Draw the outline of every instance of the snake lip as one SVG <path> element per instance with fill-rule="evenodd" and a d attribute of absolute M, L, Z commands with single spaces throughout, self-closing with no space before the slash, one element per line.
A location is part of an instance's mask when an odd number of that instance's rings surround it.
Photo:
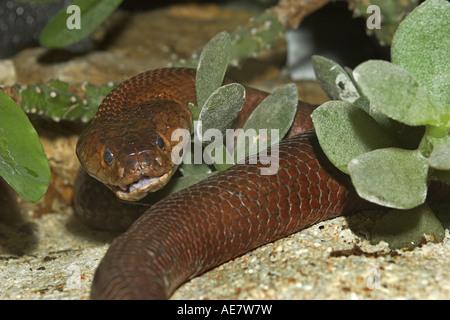
<path fill-rule="evenodd" d="M 153 192 L 158 190 L 165 186 L 170 178 L 171 174 L 170 173 L 166 173 L 162 175 L 157 177 L 142 176 L 137 180 L 127 185 L 121 185 L 114 187 L 116 196 L 124 200 L 133 201 L 137 201 L 141 199 L 146 196 L 149 192 Z"/>

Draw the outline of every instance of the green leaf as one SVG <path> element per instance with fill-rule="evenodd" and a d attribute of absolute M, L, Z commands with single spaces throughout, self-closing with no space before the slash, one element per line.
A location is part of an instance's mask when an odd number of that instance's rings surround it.
<path fill-rule="evenodd" d="M 222 146 L 222 151 L 221 149 L 222 155 L 222 161 L 219 162 L 219 161 L 214 162 L 213 164 L 217 171 L 223 171 L 229 168 L 235 164 L 234 158 L 233 156 L 223 144 Z M 219 158 L 218 155 L 217 158 Z"/>
<path fill-rule="evenodd" d="M 395 1 L 377 0 L 363 1 L 357 0 L 359 1 L 349 1 L 349 7 L 354 8 L 354 15 L 358 16 L 360 15 L 366 20 L 366 33 L 369 35 L 375 34 L 379 42 L 382 46 L 391 44 L 393 36 L 399 24 L 403 18 L 417 6 L 418 0 L 409 0 Z M 369 28 L 370 24 L 374 22 L 373 18 L 377 17 L 376 12 L 371 7 L 373 6 L 380 10 L 380 15 L 381 25 Z"/>
<path fill-rule="evenodd" d="M 433 235 L 438 242 L 442 242 L 445 234 L 444 228 L 429 206 L 426 203 L 415 208 L 407 210 L 391 210 L 379 220 L 376 222 L 371 234 L 372 238 L 370 242 L 377 243 L 382 240 L 388 242 L 391 249 L 413 248 L 419 245 L 424 235 Z"/>
<path fill-rule="evenodd" d="M 226 32 L 221 32 L 209 41 L 202 51 L 199 61 L 196 76 L 196 90 L 197 104 L 199 108 L 202 108 L 205 103 L 212 93 L 221 86 L 229 63 L 231 42 L 230 35 Z"/>
<path fill-rule="evenodd" d="M 201 110 L 199 107 L 194 104 L 190 102 L 189 101 L 188 106 L 192 113 L 193 119 L 193 121 L 198 121 L 199 119 L 200 114 Z"/>
<path fill-rule="evenodd" d="M 427 189 L 428 161 L 417 150 L 413 151 L 394 148 L 387 148 L 372 151 L 361 155 L 350 161 L 348 168 L 354 185 L 358 194 L 363 198 L 374 203 L 392 208 L 403 209 L 410 209 L 423 203 L 426 197 Z"/>
<path fill-rule="evenodd" d="M 425 92 L 408 72 L 402 68 L 389 62 L 378 60 L 372 60 L 363 63 L 356 68 L 353 73 L 356 81 L 362 92 L 369 100 L 371 107 L 391 118 L 409 125 L 423 125 L 428 124 L 437 126 L 441 125 L 440 114 L 428 98 Z"/>
<path fill-rule="evenodd" d="M 425 126 L 410 126 L 390 118 L 375 109 L 370 107 L 370 103 L 365 96 L 362 96 L 354 102 L 353 105 L 358 107 L 365 111 L 393 138 L 401 145 L 398 145 L 406 149 L 416 149 L 424 135 L 425 130 Z"/>
<path fill-rule="evenodd" d="M 428 95 L 429 98 L 437 108 L 450 115 L 450 33 L 450 3 L 445 0 L 427 0 L 406 17 L 397 30 L 393 40 L 392 49 L 392 62 L 407 70 L 413 76 Z"/>
<path fill-rule="evenodd" d="M 98 87 L 86 83 L 83 88 L 86 93 L 86 105 L 83 106 L 84 112 L 80 118 L 83 122 L 87 122 L 93 119 L 97 111 L 99 106 L 103 100 L 118 84 L 108 84 Z"/>
<path fill-rule="evenodd" d="M 47 115 L 57 121 L 67 118 L 67 116 L 72 116 L 75 118 L 81 115 L 84 111 L 79 98 L 68 91 L 69 85 L 70 84 L 56 80 L 52 80 L 47 83 L 40 85 L 33 85 L 26 87 L 19 87 L 18 91 L 21 96 L 21 102 L 22 108 L 28 112 Z M 75 105 L 75 108 L 70 107 Z"/>
<path fill-rule="evenodd" d="M 41 143 L 36 132 L 25 114 L 15 102 L 0 90 L 0 175 L 24 198 L 33 203 L 39 200 L 45 193 L 50 181 L 50 168 Z"/>
<path fill-rule="evenodd" d="M 364 111 L 347 102 L 341 101 L 329 101 L 317 108 L 311 115 L 316 131 L 317 137 L 324 152 L 330 160 L 337 168 L 346 173 L 349 173 L 348 166 L 350 160 L 364 153 L 381 148 L 397 146 L 396 141 L 371 117 Z"/>
<path fill-rule="evenodd" d="M 286 84 L 276 89 L 262 101 L 249 117 L 243 126 L 242 131 L 237 140 L 237 161 L 241 161 L 246 157 L 261 151 L 267 147 L 276 143 L 282 139 L 289 130 L 293 122 L 297 110 L 298 100 L 298 92 L 295 84 Z M 245 136 L 249 136 L 251 144 L 247 147 L 248 139 L 245 139 Z M 257 146 L 264 146 L 258 150 Z"/>
<path fill-rule="evenodd" d="M 203 152 L 203 157 L 206 163 L 215 166 L 217 170 L 222 171 L 233 165 L 234 162 L 227 163 L 226 159 L 234 159 L 226 154 L 227 151 L 223 144 L 223 138 L 226 134 L 226 130 L 230 129 L 238 114 L 245 100 L 245 89 L 241 84 L 233 83 L 218 88 L 209 98 L 205 103 L 199 115 L 199 122 L 195 124 L 195 134 L 196 138 L 201 137 L 203 143 L 207 144 Z M 206 167 L 208 165 L 202 164 Z"/>
<path fill-rule="evenodd" d="M 201 137 L 202 143 L 207 144 L 204 150 L 204 155 L 205 161 L 211 160 L 208 164 L 214 165 L 218 171 L 222 171 L 228 168 L 234 164 L 233 157 L 229 155 L 227 150 L 223 144 L 223 136 L 225 138 L 227 129 L 230 129 L 245 101 L 245 89 L 241 84 L 233 83 L 218 88 L 209 98 L 205 103 L 200 113 L 199 120 L 195 129 L 196 137 Z"/>
<path fill-rule="evenodd" d="M 110 85 L 105 85 L 100 87 L 96 87 L 88 84 L 83 85 L 82 90 L 86 95 L 78 96 L 72 92 L 67 83 L 56 80 L 51 80 L 47 83 L 27 86 L 18 85 L 14 87 L 17 91 L 21 98 L 21 108 L 28 113 L 43 115 L 52 118 L 55 122 L 63 119 L 70 120 L 79 119 L 86 122 L 93 118 L 102 100 L 114 87 Z"/>
<path fill-rule="evenodd" d="M 179 168 L 182 173 L 184 177 L 189 176 L 211 173 L 212 171 L 209 167 L 209 166 L 203 163 L 201 164 L 187 163 L 183 163 Z"/>
<path fill-rule="evenodd" d="M 444 170 L 450 170 L 450 136 L 446 134 L 446 136 L 440 139 L 433 139 L 433 150 L 430 155 L 429 160 L 428 158 L 430 167 L 437 169 Z"/>
<path fill-rule="evenodd" d="M 218 129 L 224 137 L 226 129 L 230 129 L 245 101 L 245 88 L 241 85 L 236 83 L 232 83 L 227 85 L 220 87 L 212 93 L 205 103 L 200 113 L 199 120 L 202 125 L 197 127 L 197 136 L 202 137 L 205 131 L 211 129 Z"/>
<path fill-rule="evenodd" d="M 247 58 L 254 57 L 259 52 L 264 49 L 270 48 L 271 45 L 281 40 L 285 31 L 283 24 L 272 11 L 266 10 L 261 14 L 250 19 L 249 24 L 245 26 L 241 26 L 234 30 L 231 35 L 232 40 L 231 53 L 231 58 L 233 65 L 237 65 L 238 61 Z"/>
<path fill-rule="evenodd" d="M 313 66 L 319 83 L 324 91 L 333 99 L 349 102 L 367 112 L 370 116 L 374 118 L 379 125 L 384 128 L 394 137 L 406 147 L 412 149 L 416 148 L 418 144 L 417 140 L 423 136 L 423 130 L 417 127 L 411 127 L 390 118 L 370 106 L 370 102 L 365 96 L 361 96 L 355 85 L 356 82 L 353 77 L 353 70 L 347 68 L 343 68 L 334 62 L 321 56 L 313 56 Z"/>
<path fill-rule="evenodd" d="M 209 172 L 211 173 L 207 173 L 187 176 L 179 177 L 171 179 L 167 186 L 163 189 L 167 195 L 170 195 L 199 182 L 216 174 L 218 172 Z"/>
<path fill-rule="evenodd" d="M 155 192 L 151 193 L 139 202 L 139 204 L 152 205 L 156 204 L 159 201 L 170 195 L 197 183 L 210 177 L 216 174 L 218 172 L 212 172 L 210 173 L 192 175 L 180 177 L 172 177 L 165 187 Z"/>
<path fill-rule="evenodd" d="M 69 25 L 71 25 L 72 19 L 76 17 L 77 13 L 70 11 L 67 14 L 67 7 L 62 10 L 45 26 L 40 35 L 39 41 L 42 46 L 49 48 L 63 48 L 71 45 L 81 40 L 89 35 L 121 4 L 122 0 L 110 0 L 106 1 L 98 0 L 78 0 L 73 2 L 70 6 L 78 6 L 80 15 L 79 17 L 80 22 L 79 29 L 69 29 Z"/>
<path fill-rule="evenodd" d="M 180 166 L 179 169 L 183 176 L 187 176 L 203 174 L 210 173 L 212 170 L 207 164 L 203 162 L 203 157 L 200 157 L 197 159 L 194 158 L 194 154 L 198 156 L 199 155 L 203 155 L 201 143 L 197 142 L 190 142 L 190 148 L 185 148 L 185 153 L 183 156 L 183 162 Z"/>
<path fill-rule="evenodd" d="M 361 96 L 353 83 L 352 79 L 349 75 L 343 68 L 333 61 L 321 56 L 312 56 L 312 63 L 316 77 L 321 87 L 332 100 L 342 100 L 353 103 Z"/>

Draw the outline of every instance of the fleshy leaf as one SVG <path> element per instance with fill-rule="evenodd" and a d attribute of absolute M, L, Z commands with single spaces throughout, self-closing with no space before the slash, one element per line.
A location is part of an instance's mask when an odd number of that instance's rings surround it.
<path fill-rule="evenodd" d="M 450 3 L 445 0 L 427 0 L 406 17 L 397 30 L 393 40 L 392 49 L 392 62 L 407 70 L 413 76 L 428 95 L 429 98 L 438 109 L 442 110 L 448 115 L 450 115 L 450 33 Z"/>
<path fill-rule="evenodd" d="M 235 164 L 235 162 L 233 157 L 234 156 L 229 153 L 227 147 L 226 149 L 225 145 L 222 145 L 222 161 L 217 161 L 213 163 L 213 164 L 218 172 L 223 171 L 229 168 Z"/>
<path fill-rule="evenodd" d="M 188 106 L 192 113 L 193 119 L 193 121 L 198 121 L 200 115 L 201 109 L 197 106 L 190 102 L 189 104 L 188 102 Z"/>
<path fill-rule="evenodd" d="M 209 41 L 201 53 L 197 69 L 196 78 L 196 90 L 197 104 L 199 108 L 202 108 L 204 104 L 213 92 L 221 86 L 230 60 L 231 40 L 229 34 L 226 32 L 221 32 Z"/>
<path fill-rule="evenodd" d="M 33 203 L 39 200 L 45 193 L 50 181 L 50 170 L 47 158 L 44 153 L 42 145 L 35 130 L 26 116 L 19 106 L 15 104 L 13 100 L 0 90 L 0 175 L 24 198 Z"/>
<path fill-rule="evenodd" d="M 429 160 L 428 158 L 430 167 L 437 169 L 444 170 L 450 170 L 450 136 L 446 134 L 446 136 L 440 139 L 433 139 L 433 150 L 430 155 Z"/>
<path fill-rule="evenodd" d="M 103 86 L 97 87 L 90 84 L 86 83 L 83 87 L 86 93 L 86 101 L 88 105 L 84 106 L 85 112 L 81 118 L 82 121 L 85 122 L 90 121 L 95 115 L 98 108 L 102 101 L 116 86 L 116 84 L 108 84 Z"/>
<path fill-rule="evenodd" d="M 360 97 L 360 95 L 351 78 L 347 72 L 343 68 L 333 61 L 321 56 L 312 56 L 312 63 L 316 77 L 321 87 L 332 100 L 341 100 L 353 103 Z"/>
<path fill-rule="evenodd" d="M 168 195 L 175 193 L 181 190 L 199 182 L 216 174 L 216 172 L 212 172 L 208 173 L 200 174 L 173 178 L 163 190 Z"/>
<path fill-rule="evenodd" d="M 411 127 L 392 119 L 375 109 L 370 107 L 370 102 L 365 96 L 361 96 L 355 85 L 356 82 L 353 77 L 353 70 L 346 67 L 344 69 L 334 62 L 326 58 L 319 56 L 313 56 L 312 60 L 317 79 L 323 90 L 333 99 L 349 102 L 367 112 L 370 116 L 374 118 L 379 125 L 387 130 L 387 131 L 407 148 L 413 149 L 417 147 L 418 141 L 423 135 L 423 131 L 418 127 Z"/>
<path fill-rule="evenodd" d="M 216 174 L 218 172 L 212 172 L 208 173 L 193 175 L 178 177 L 172 177 L 165 187 L 157 191 L 150 194 L 139 202 L 139 204 L 149 205 L 150 206 L 155 204 L 159 201 L 172 194 L 180 191 L 190 186 L 208 178 Z"/>
<path fill-rule="evenodd" d="M 212 129 L 216 129 L 220 131 L 223 136 L 225 133 L 226 129 L 230 129 L 238 114 L 245 100 L 245 88 L 241 85 L 236 83 L 233 83 L 220 87 L 212 93 L 204 104 L 199 116 L 199 121 L 201 121 L 201 127 L 197 126 L 197 135 L 201 137 L 206 130 Z"/>
<path fill-rule="evenodd" d="M 242 128 L 241 137 L 238 136 L 237 148 L 237 161 L 243 160 L 246 157 L 261 151 L 279 141 L 285 136 L 292 124 L 296 113 L 298 102 L 298 94 L 297 87 L 293 84 L 286 84 L 276 89 L 262 101 L 249 117 Z M 248 139 L 243 138 L 246 134 L 250 139 L 251 145 L 247 147 L 248 143 Z M 258 146 L 264 146 L 259 150 Z"/>
<path fill-rule="evenodd" d="M 440 222 L 428 205 L 425 203 L 413 209 L 405 210 L 391 210 L 379 220 L 376 223 L 371 233 L 372 237 L 371 242 L 376 243 L 382 240 L 388 242 L 391 249 L 413 248 L 419 245 L 424 235 L 433 235 L 438 242 L 442 242 L 445 234 L 444 229 Z"/>
<path fill-rule="evenodd" d="M 77 6 L 79 9 L 80 18 L 79 29 L 75 28 L 69 30 L 68 23 L 76 16 L 76 12 L 67 13 L 67 8 L 62 9 L 59 13 L 55 15 L 51 21 L 45 26 L 40 35 L 40 44 L 45 47 L 52 48 L 63 48 L 71 45 L 81 40 L 89 35 L 121 4 L 122 0 L 110 0 L 106 1 L 98 0 L 78 0 L 71 3 L 71 6 Z"/>
<path fill-rule="evenodd" d="M 317 136 L 323 150 L 332 163 L 343 172 L 348 173 L 348 162 L 357 156 L 375 149 L 396 146 L 396 142 L 378 123 L 363 110 L 347 102 L 341 101 L 330 101 L 323 104 L 314 111 L 311 116 L 315 126 Z"/>
<path fill-rule="evenodd" d="M 363 63 L 356 68 L 353 73 L 355 79 L 363 94 L 369 99 L 371 107 L 391 118 L 409 125 L 423 125 L 428 124 L 437 126 L 441 125 L 440 116 L 438 111 L 429 100 L 425 91 L 421 88 L 412 75 L 402 68 L 386 61 L 376 60 L 372 60 Z"/>
<path fill-rule="evenodd" d="M 211 173 L 211 168 L 204 162 L 203 153 L 203 149 L 201 143 L 196 140 L 190 142 L 190 144 L 185 147 L 183 157 L 183 161 L 179 168 L 180 171 L 183 176 L 199 175 L 202 174 Z"/>
<path fill-rule="evenodd" d="M 43 113 L 49 116 L 56 121 L 63 119 L 71 119 L 67 116 L 72 116 L 76 118 L 84 113 L 84 109 L 80 100 L 80 99 L 68 91 L 69 85 L 70 84 L 56 80 L 52 80 L 47 83 L 40 85 L 32 85 L 24 89 L 18 88 L 21 95 L 21 100 L 22 107 L 39 114 Z M 69 106 L 75 106 L 75 108 L 71 107 Z"/>
<path fill-rule="evenodd" d="M 28 113 L 36 114 L 46 116 L 51 118 L 55 121 L 64 120 L 72 120 L 79 119 L 86 122 L 92 119 L 96 113 L 98 107 L 105 96 L 113 89 L 114 85 L 105 85 L 100 87 L 96 87 L 86 83 L 81 87 L 85 94 L 81 94 L 77 95 L 73 93 L 68 83 L 57 80 L 50 80 L 49 82 L 41 84 L 35 84 L 28 86 L 18 85 L 14 86 L 20 96 L 20 103 L 23 110 Z"/>
<path fill-rule="evenodd" d="M 363 1 L 359 0 L 357 1 L 349 1 L 348 3 L 350 8 L 354 9 L 354 15 L 357 16 L 361 15 L 366 20 L 366 31 L 368 35 L 375 34 L 379 42 L 382 46 L 391 45 L 393 36 L 402 18 L 410 12 L 416 7 L 419 0 L 409 0 L 395 1 L 377 0 Z M 377 25 L 378 19 L 381 24 Z"/>
<path fill-rule="evenodd" d="M 213 171 L 205 164 L 197 164 L 191 163 L 187 164 L 183 163 L 179 168 L 184 177 L 189 176 L 203 174 L 211 173 Z"/>
<path fill-rule="evenodd" d="M 413 151 L 395 148 L 387 148 L 372 151 L 361 155 L 350 161 L 348 168 L 354 185 L 358 194 L 363 198 L 374 203 L 392 208 L 403 209 L 408 209 L 413 208 L 421 204 L 425 201 L 427 190 L 428 161 L 417 150 Z"/>
<path fill-rule="evenodd" d="M 249 23 L 245 26 L 240 26 L 231 33 L 232 42 L 231 51 L 231 58 L 234 65 L 240 60 L 253 57 L 259 52 L 265 48 L 279 41 L 285 31 L 285 27 L 281 21 L 277 18 L 275 14 L 269 10 L 267 10 L 262 13 L 250 19 Z"/>

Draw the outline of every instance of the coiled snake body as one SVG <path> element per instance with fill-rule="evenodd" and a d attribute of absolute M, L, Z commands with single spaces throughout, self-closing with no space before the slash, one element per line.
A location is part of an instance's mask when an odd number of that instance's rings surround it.
<path fill-rule="evenodd" d="M 259 175 L 260 164 L 240 164 L 162 200 L 148 210 L 124 233 L 113 242 L 95 274 L 91 295 L 95 299 L 166 299 L 183 282 L 254 248 L 288 235 L 325 219 L 367 208 L 373 206 L 358 197 L 348 178 L 332 166 L 322 154 L 313 130 L 302 134 L 313 127 L 309 115 L 313 107 L 300 102 L 290 137 L 279 143 L 279 170 L 275 175 Z M 156 188 L 170 178 L 174 168 L 167 156 L 171 149 L 170 134 L 176 127 L 190 128 L 192 118 L 186 103 L 195 101 L 195 71 L 188 69 L 161 69 L 141 74 L 123 83 L 104 100 L 95 119 L 79 140 L 77 154 L 88 173 L 103 182 L 118 195 L 126 199 L 138 199 L 149 190 Z M 80 218 L 95 226 L 116 228 L 125 227 L 140 214 L 135 207 L 131 206 L 132 214 L 126 218 L 113 210 L 124 205 L 110 200 L 108 206 L 82 182 L 77 187 L 76 209 Z M 236 124 L 239 128 L 251 110 L 268 94 L 246 87 L 246 102 Z M 94 198 L 96 204 L 84 205 L 82 201 L 83 196 Z M 94 216 L 94 210 L 100 210 L 99 216 Z"/>

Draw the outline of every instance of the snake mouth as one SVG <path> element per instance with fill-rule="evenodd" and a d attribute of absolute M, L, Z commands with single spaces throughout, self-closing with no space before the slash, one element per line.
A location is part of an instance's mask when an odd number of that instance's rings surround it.
<path fill-rule="evenodd" d="M 148 193 L 157 191 L 165 186 L 169 180 L 171 176 L 171 172 L 168 172 L 158 177 L 141 176 L 138 180 L 131 183 L 127 185 L 119 186 L 109 186 L 115 192 L 116 196 L 123 200 L 132 201 L 137 201 L 145 197 Z"/>

